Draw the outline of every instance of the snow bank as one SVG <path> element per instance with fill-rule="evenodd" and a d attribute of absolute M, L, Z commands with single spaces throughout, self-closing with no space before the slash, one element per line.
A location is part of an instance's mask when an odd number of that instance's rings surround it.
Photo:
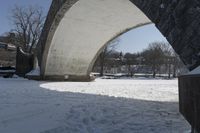
<path fill-rule="evenodd" d="M 192 71 L 187 74 L 188 75 L 193 75 L 200 74 L 200 66 L 198 67 Z"/>
<path fill-rule="evenodd" d="M 40 68 L 39 67 L 26 74 L 28 76 L 40 76 Z"/>

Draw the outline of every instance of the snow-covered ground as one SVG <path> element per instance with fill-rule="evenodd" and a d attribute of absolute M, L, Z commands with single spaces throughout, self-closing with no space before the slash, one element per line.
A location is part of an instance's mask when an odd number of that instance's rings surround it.
<path fill-rule="evenodd" d="M 78 82 L 43 82 L 31 81 L 19 78 L 15 79 L 4 79 L 0 78 L 0 133 L 187 133 L 190 128 L 188 124 L 178 112 L 178 95 L 177 80 L 108 80 L 98 79 L 93 82 L 86 82 L 82 83 Z"/>

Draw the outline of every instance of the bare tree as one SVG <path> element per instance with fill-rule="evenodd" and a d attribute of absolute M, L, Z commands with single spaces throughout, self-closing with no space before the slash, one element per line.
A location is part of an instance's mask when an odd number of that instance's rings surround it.
<path fill-rule="evenodd" d="M 165 64 L 167 64 L 168 68 L 168 78 L 171 78 L 171 73 L 173 73 L 173 78 L 176 78 L 177 74 L 177 70 L 180 68 L 183 68 L 184 67 L 182 62 L 181 61 L 179 57 L 170 45 L 171 44 L 165 43 L 163 43 L 162 48 L 163 51 L 165 56 Z"/>
<path fill-rule="evenodd" d="M 129 53 L 127 53 L 124 55 L 125 63 L 128 67 L 128 75 L 132 77 L 133 75 L 133 71 L 131 67 L 131 65 L 135 65 L 137 62 L 137 57 L 138 55 L 134 53 L 133 54 Z"/>
<path fill-rule="evenodd" d="M 33 48 L 35 47 L 39 39 L 44 23 L 45 17 L 44 17 L 42 8 L 41 8 L 34 6 L 24 7 L 16 6 L 12 9 L 11 16 L 11 20 L 14 26 L 14 29 L 11 31 L 14 32 L 16 35 L 16 40 L 19 46 L 20 45 L 21 45 L 23 49 L 27 52 L 31 53 Z"/>
<path fill-rule="evenodd" d="M 162 43 L 161 47 L 164 55 L 164 63 L 167 67 L 166 66 L 168 73 L 168 77 L 170 80 L 171 76 L 171 68 L 172 68 L 175 57 L 175 53 L 171 46 L 170 47 L 169 43 Z"/>
<path fill-rule="evenodd" d="M 164 54 L 162 48 L 163 43 L 159 42 L 154 42 L 150 44 L 149 44 L 148 48 L 142 52 L 142 56 L 143 56 L 145 60 L 145 64 L 151 66 L 152 68 L 153 76 L 155 79 L 156 75 L 157 71 L 158 71 L 160 66 L 163 64 L 164 60 Z"/>
<path fill-rule="evenodd" d="M 170 80 L 172 72 L 173 74 L 174 79 L 176 77 L 178 68 L 182 68 L 184 66 L 180 65 L 182 64 L 178 56 L 173 49 L 168 43 L 162 42 L 152 42 L 147 49 L 142 52 L 142 54 L 145 59 L 145 64 L 151 66 L 152 66 L 153 76 L 154 77 L 156 76 L 156 72 L 159 70 L 160 66 L 165 65 L 166 71 L 164 71 L 168 73 L 168 77 Z"/>
<path fill-rule="evenodd" d="M 103 76 L 105 64 L 106 64 L 106 59 L 108 56 L 109 55 L 115 51 L 116 47 L 119 43 L 120 39 L 118 38 L 116 39 L 114 39 L 114 40 L 110 42 L 105 46 L 97 59 L 96 64 L 95 62 L 95 66 L 99 66 L 100 68 L 100 76 Z"/>

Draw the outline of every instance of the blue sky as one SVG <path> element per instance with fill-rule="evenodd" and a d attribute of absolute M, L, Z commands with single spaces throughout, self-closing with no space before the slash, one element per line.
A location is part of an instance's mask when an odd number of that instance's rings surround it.
<path fill-rule="evenodd" d="M 153 24 L 148 25 L 144 26 L 132 30 L 120 36 L 120 42 L 118 47 L 117 48 L 118 51 L 127 52 L 139 52 L 146 48 L 147 47 L 149 43 L 156 41 L 166 41 L 166 40 L 155 27 Z M 12 25 L 9 19 L 10 13 L 11 15 L 11 10 L 15 5 L 24 6 L 35 5 L 43 8 L 45 13 L 47 13 L 50 5 L 51 4 L 51 0 L 2 0 L 0 6 L 0 19 L 1 23 L 0 30 L 0 35 L 2 35 L 4 33 L 9 31 L 12 27 Z"/>
<path fill-rule="evenodd" d="M 157 41 L 167 42 L 166 38 L 164 37 L 163 36 L 155 26 L 154 24 L 149 24 L 147 25 L 133 29 L 128 32 L 123 34 L 119 37 L 120 39 L 119 45 L 117 47 L 117 51 L 128 52 L 140 52 L 144 49 L 148 47 L 149 43 L 151 43 Z"/>
<path fill-rule="evenodd" d="M 9 19 L 9 17 L 11 13 L 11 11 L 15 5 L 24 6 L 35 5 L 43 8 L 45 12 L 47 12 L 49 8 L 51 1 L 52 0 L 1 0 L 0 9 L 0 25 L 1 23 L 0 30 L 0 35 L 4 33 L 9 31 L 12 27 L 11 23 Z"/>

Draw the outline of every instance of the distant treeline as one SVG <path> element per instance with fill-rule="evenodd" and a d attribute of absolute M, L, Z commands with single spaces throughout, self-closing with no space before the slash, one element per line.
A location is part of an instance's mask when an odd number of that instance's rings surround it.
<path fill-rule="evenodd" d="M 115 49 L 118 44 L 119 40 L 115 40 L 112 42 L 107 46 L 106 46 L 97 59 L 93 70 L 95 72 L 99 72 L 102 77 L 105 73 L 126 73 L 130 76 L 134 76 L 135 73 L 146 73 L 150 74 L 150 72 L 155 79 L 157 73 L 158 74 L 167 74 L 170 79 L 171 76 L 175 77 L 179 74 L 186 70 L 183 64 L 176 53 L 174 51 L 169 44 L 162 42 L 155 42 L 151 43 L 148 47 L 141 52 L 137 53 L 127 53 L 117 52 Z"/>

